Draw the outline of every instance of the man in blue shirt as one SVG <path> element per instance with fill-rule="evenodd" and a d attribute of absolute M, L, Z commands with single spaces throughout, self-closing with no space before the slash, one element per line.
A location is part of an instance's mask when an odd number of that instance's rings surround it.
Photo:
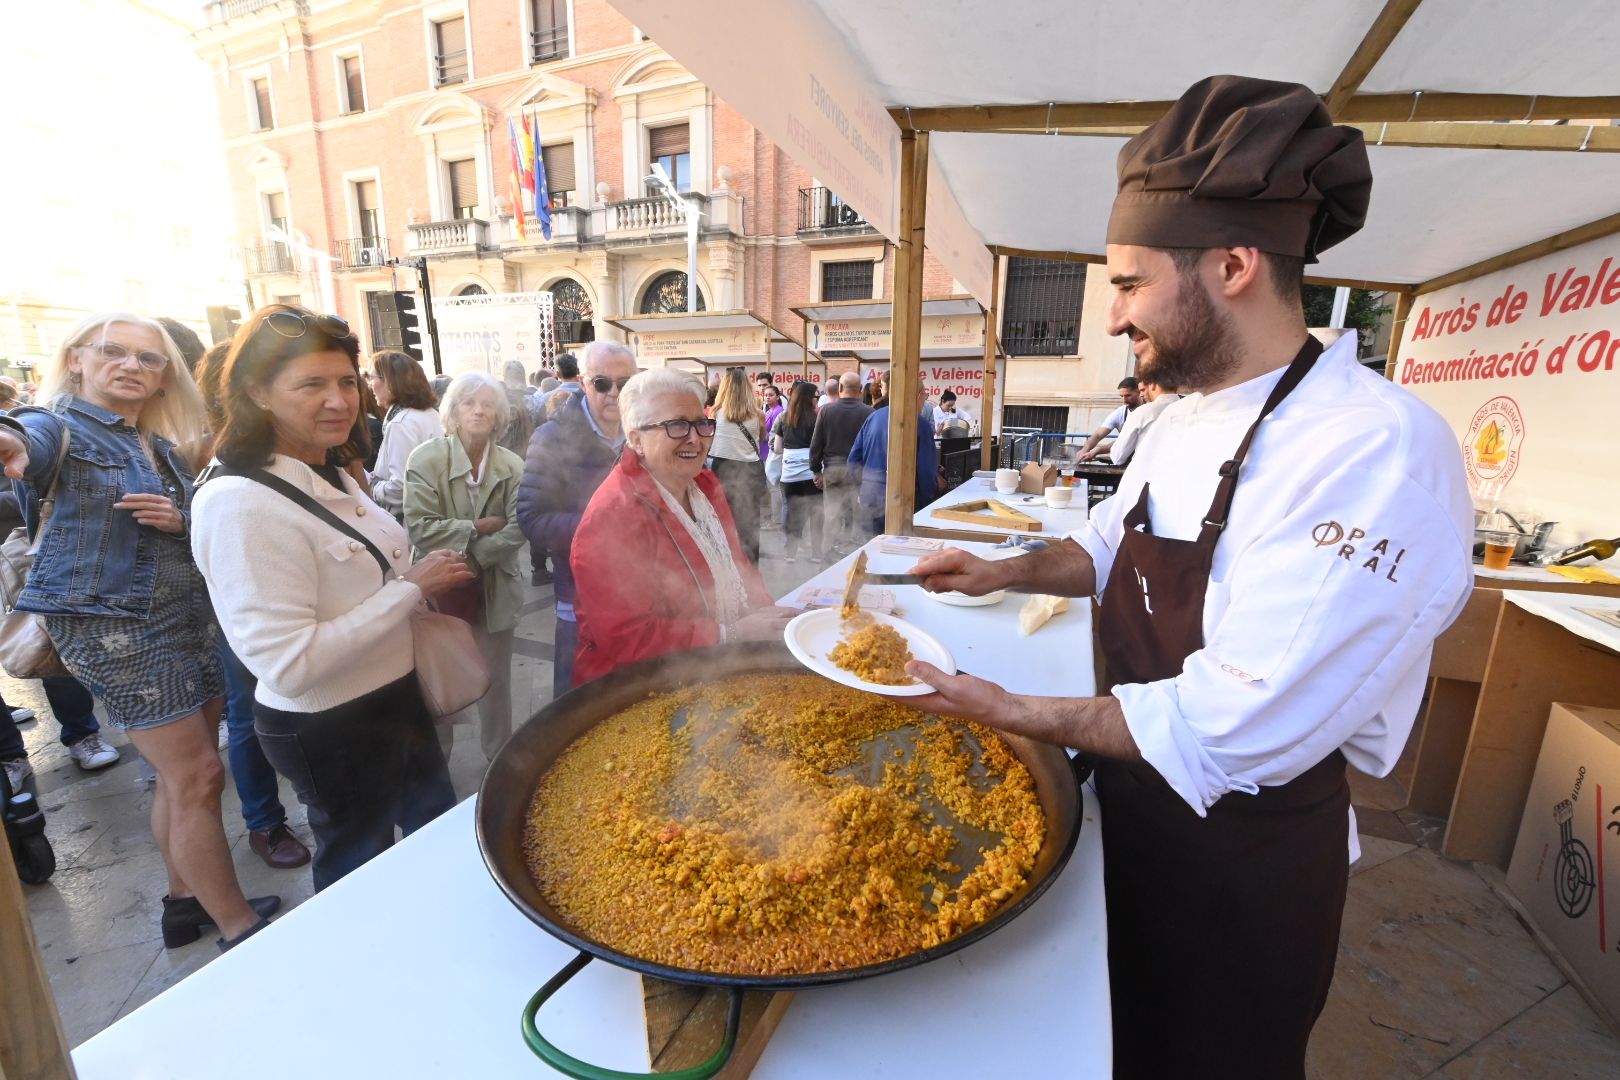
<path fill-rule="evenodd" d="M 890 405 L 885 405 L 874 410 L 866 420 L 857 436 L 848 456 L 848 465 L 860 478 L 859 504 L 873 535 L 884 532 Z M 926 389 L 919 382 L 916 406 L 919 414 L 917 461 L 915 480 L 915 507 L 920 508 L 932 502 L 937 497 L 938 455 L 931 425 L 922 422 L 926 400 Z"/>

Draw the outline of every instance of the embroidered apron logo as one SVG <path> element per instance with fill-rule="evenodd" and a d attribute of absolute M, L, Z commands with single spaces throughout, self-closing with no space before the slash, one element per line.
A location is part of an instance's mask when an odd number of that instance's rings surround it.
<path fill-rule="evenodd" d="M 1357 527 L 1346 528 L 1339 522 L 1330 520 L 1313 526 L 1311 535 L 1314 545 L 1319 548 L 1337 545 L 1336 555 L 1377 576 L 1381 571 L 1386 581 L 1398 583 L 1397 569 L 1406 549 L 1400 548 L 1390 555 L 1391 540 L 1383 537 L 1370 547 L 1363 549 L 1361 553 L 1365 558 L 1358 556 L 1357 542 L 1368 537 L 1366 531 Z"/>

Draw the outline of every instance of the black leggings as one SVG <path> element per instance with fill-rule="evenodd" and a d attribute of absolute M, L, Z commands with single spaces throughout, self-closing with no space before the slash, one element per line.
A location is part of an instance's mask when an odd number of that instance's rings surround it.
<path fill-rule="evenodd" d="M 393 845 L 396 825 L 406 836 L 454 806 L 455 798 L 446 761 L 413 673 L 354 700 L 318 713 L 285 712 L 254 703 L 255 730 L 268 762 L 291 783 L 308 812 L 308 821 L 318 844 L 312 860 L 313 887 L 318 892 Z"/>
<path fill-rule="evenodd" d="M 732 513 L 742 548 L 749 559 L 757 565 L 759 559 L 761 506 L 769 496 L 762 462 L 757 459 L 742 461 L 723 458 L 713 458 L 713 471 L 720 481 Z"/>
<path fill-rule="evenodd" d="M 807 526 L 820 510 L 821 489 L 816 486 L 813 480 L 783 482 L 782 486 L 786 500 L 786 533 L 796 542 L 803 538 Z M 811 528 L 811 542 L 813 546 L 817 539 L 816 530 Z"/>

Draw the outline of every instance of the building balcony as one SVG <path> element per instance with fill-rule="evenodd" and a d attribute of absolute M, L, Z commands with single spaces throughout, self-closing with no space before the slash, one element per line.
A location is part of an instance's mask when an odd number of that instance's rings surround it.
<path fill-rule="evenodd" d="M 490 246 L 488 222 L 475 218 L 459 218 L 445 221 L 409 225 L 407 247 L 411 255 L 478 255 Z"/>
<path fill-rule="evenodd" d="M 854 207 L 844 202 L 831 189 L 818 186 L 799 189 L 798 237 L 802 242 L 809 243 L 867 237 L 877 234 L 875 230 Z"/>
<path fill-rule="evenodd" d="M 242 255 L 246 272 L 251 275 L 262 274 L 291 273 L 297 272 L 297 263 L 291 250 L 287 245 L 279 243 L 268 243 L 243 248 Z"/>
<path fill-rule="evenodd" d="M 593 237 L 592 214 L 585 208 L 569 206 L 553 208 L 551 212 L 552 235 L 549 241 L 543 236 L 538 222 L 529 211 L 525 213 L 525 236 L 518 238 L 510 212 L 501 215 L 503 232 L 502 249 L 521 253 L 532 250 L 542 252 L 561 246 L 576 248 Z M 600 238 L 598 230 L 596 238 Z"/>
<path fill-rule="evenodd" d="M 334 262 L 334 268 L 340 270 L 357 270 L 374 268 L 386 265 L 389 259 L 388 242 L 385 237 L 361 237 L 333 242 L 331 252 Z"/>
<path fill-rule="evenodd" d="M 623 244 L 633 246 L 682 242 L 686 235 L 686 224 L 680 211 L 663 195 L 607 202 L 604 208 L 604 235 L 610 246 Z M 681 197 L 700 214 L 699 235 L 706 236 L 722 233 L 742 234 L 741 199 L 732 192 L 720 189 L 712 197 L 693 192 L 683 193 Z"/>
<path fill-rule="evenodd" d="M 211 27 L 269 10 L 275 10 L 283 15 L 304 17 L 309 15 L 309 3 L 305 0 L 215 0 L 204 5 L 206 24 Z"/>

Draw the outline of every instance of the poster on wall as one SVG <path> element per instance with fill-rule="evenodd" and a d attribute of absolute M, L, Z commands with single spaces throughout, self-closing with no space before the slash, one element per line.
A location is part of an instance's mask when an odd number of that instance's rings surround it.
<path fill-rule="evenodd" d="M 529 374 L 546 365 L 554 354 L 552 294 L 548 292 L 508 294 L 484 294 L 446 298 L 433 302 L 444 374 L 453 375 L 475 370 L 500 377 L 506 360 L 518 359 Z"/>
<path fill-rule="evenodd" d="M 1506 506 L 1558 524 L 1551 537 L 1556 544 L 1620 534 L 1620 487 L 1615 482 L 1610 445 L 1620 412 L 1620 238 L 1610 237 L 1417 297 L 1404 329 L 1393 379 L 1437 409 L 1455 431 L 1471 487 Z"/>
<path fill-rule="evenodd" d="M 892 323 L 889 318 L 844 319 L 809 322 L 810 351 L 890 352 Z M 921 320 L 920 341 L 921 350 L 959 349 L 965 352 L 983 350 L 983 321 L 979 316 L 957 315 L 926 315 Z"/>
<path fill-rule="evenodd" d="M 639 360 L 653 360 L 680 357 L 715 359 L 733 356 L 744 357 L 764 355 L 766 329 L 763 325 L 699 330 L 662 330 L 635 333 L 635 351 Z"/>

